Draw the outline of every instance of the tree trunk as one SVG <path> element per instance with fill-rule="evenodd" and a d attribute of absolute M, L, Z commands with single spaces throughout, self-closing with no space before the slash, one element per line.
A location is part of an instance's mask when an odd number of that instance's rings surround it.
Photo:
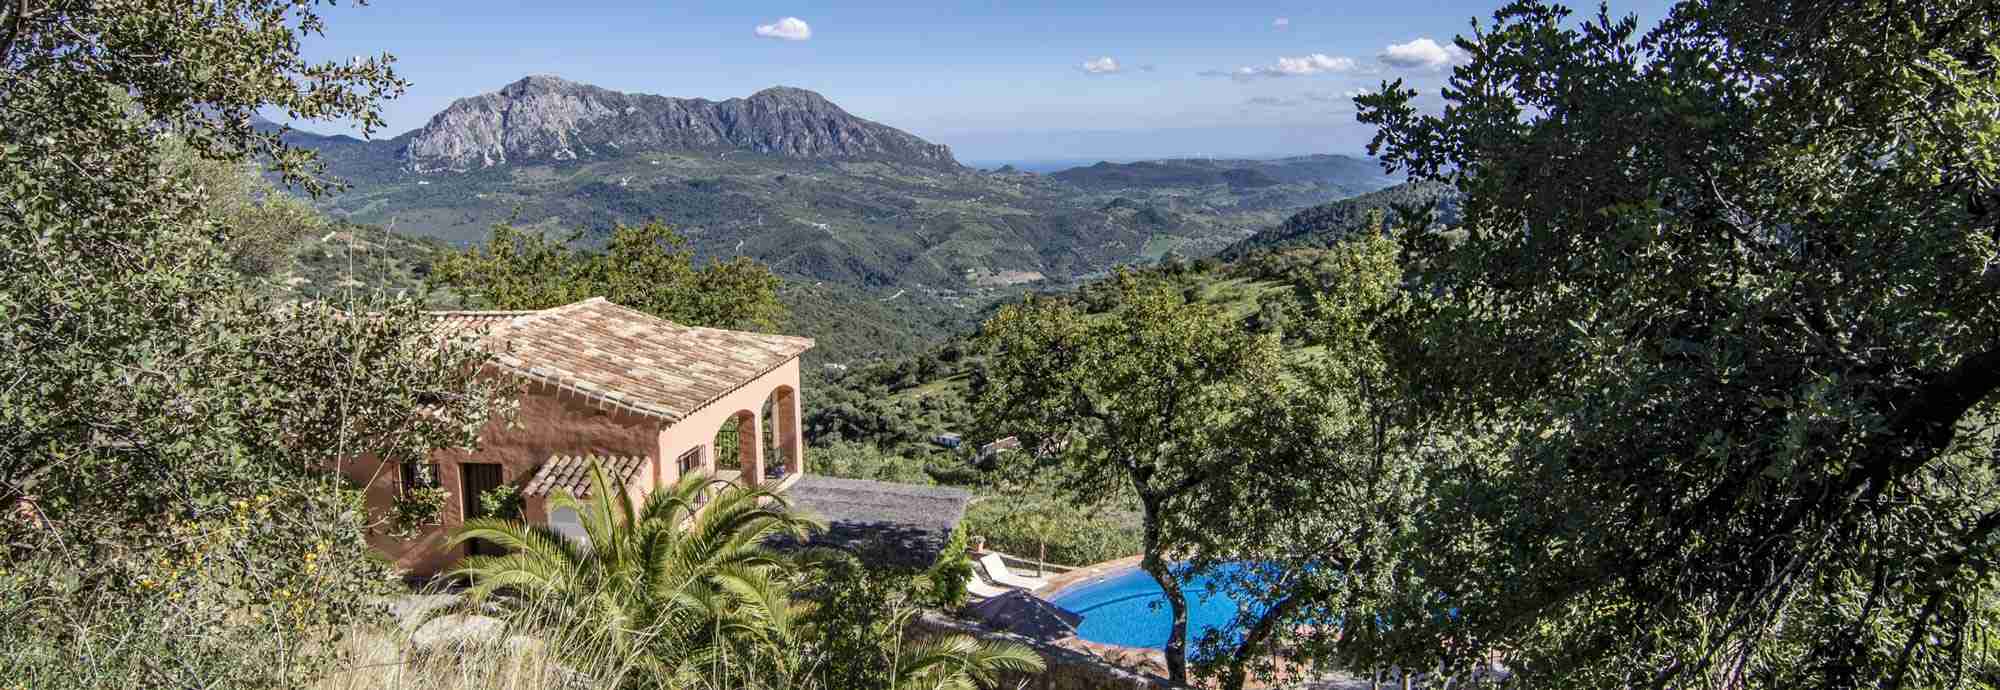
<path fill-rule="evenodd" d="M 1230 657 L 1218 690 L 1242 690 L 1247 683 L 1249 667 L 1257 655 L 1268 646 L 1273 635 L 1278 632 L 1280 623 L 1306 598 L 1301 591 L 1295 590 L 1292 594 L 1272 605 L 1244 632 L 1244 639 Z M 1276 657 L 1275 649 L 1271 654 Z"/>
<path fill-rule="evenodd" d="M 1172 621 L 1169 638 L 1164 648 L 1169 680 L 1177 684 L 1187 684 L 1186 654 L 1188 614 L 1186 600 L 1180 584 L 1170 572 L 1170 567 L 1159 552 L 1161 540 L 1157 498 L 1142 496 L 1145 552 L 1140 566 L 1158 583 L 1170 606 Z"/>

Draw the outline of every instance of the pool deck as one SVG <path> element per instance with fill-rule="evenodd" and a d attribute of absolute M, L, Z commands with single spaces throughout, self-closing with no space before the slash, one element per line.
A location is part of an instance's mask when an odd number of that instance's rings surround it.
<path fill-rule="evenodd" d="M 1113 573 L 1137 567 L 1144 556 L 1131 556 L 1082 567 L 1050 577 L 1048 583 L 1035 591 L 1036 595 L 1045 598 L 1057 595 L 1063 590 L 1072 586 L 1101 580 Z"/>

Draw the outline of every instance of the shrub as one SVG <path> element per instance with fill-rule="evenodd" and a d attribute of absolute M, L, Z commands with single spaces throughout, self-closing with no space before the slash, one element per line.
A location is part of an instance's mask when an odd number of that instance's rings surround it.
<path fill-rule="evenodd" d="M 1012 554 L 1031 557 L 1041 554 L 1046 546 L 1046 560 L 1055 563 L 1082 565 L 1135 555 L 1142 551 L 1138 517 L 1128 512 L 1080 508 L 1052 497 L 1028 495 L 984 496 L 970 507 L 961 526 L 970 533 L 986 537 L 988 548 Z"/>
<path fill-rule="evenodd" d="M 964 605 L 967 599 L 969 581 L 974 575 L 973 566 L 967 554 L 967 537 L 965 525 L 961 523 L 951 534 L 936 561 L 926 572 L 925 576 L 930 583 L 928 603 L 937 608 L 954 609 Z"/>
<path fill-rule="evenodd" d="M 486 490 L 479 498 L 484 517 L 508 520 L 517 520 L 521 518 L 524 500 L 519 488 L 508 483 Z"/>

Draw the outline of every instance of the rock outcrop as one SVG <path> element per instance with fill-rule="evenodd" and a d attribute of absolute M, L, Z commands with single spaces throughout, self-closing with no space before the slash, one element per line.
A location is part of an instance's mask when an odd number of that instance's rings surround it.
<path fill-rule="evenodd" d="M 491 93 L 459 100 L 432 118 L 425 127 L 403 136 L 398 156 L 412 172 L 465 171 L 512 162 L 571 160 L 642 151 L 667 150 L 712 151 L 739 150 L 803 159 L 889 160 L 952 168 L 959 166 L 948 149 L 888 126 L 853 116 L 818 94 L 804 89 L 777 87 L 718 102 L 618 92 L 548 76 L 530 76 Z"/>

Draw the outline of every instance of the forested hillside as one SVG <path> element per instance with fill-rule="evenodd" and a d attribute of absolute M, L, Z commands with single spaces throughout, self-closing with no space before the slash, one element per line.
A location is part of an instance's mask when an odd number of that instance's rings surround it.
<path fill-rule="evenodd" d="M 1216 255 L 1226 260 L 1234 260 L 1254 252 L 1306 247 L 1328 247 L 1356 232 L 1378 230 L 1368 226 L 1372 222 L 1397 224 L 1399 220 L 1397 207 L 1417 210 L 1428 208 L 1433 210 L 1435 223 L 1448 227 L 1458 223 L 1458 192 L 1449 186 L 1434 182 L 1407 182 L 1350 198 L 1319 205 L 1298 212 L 1276 226 L 1263 229 L 1224 248 Z"/>

